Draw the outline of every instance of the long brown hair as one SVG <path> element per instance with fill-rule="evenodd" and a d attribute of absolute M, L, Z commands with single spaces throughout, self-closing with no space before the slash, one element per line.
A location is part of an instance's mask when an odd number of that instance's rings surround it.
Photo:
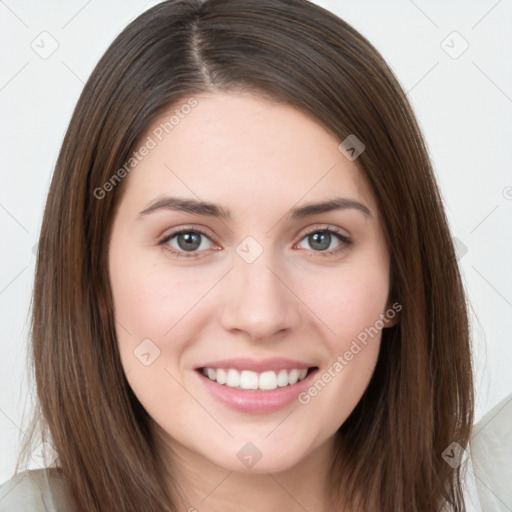
<path fill-rule="evenodd" d="M 361 34 L 330 12 L 305 0 L 169 0 L 140 15 L 118 36 L 101 59 L 84 88 L 73 115 L 58 158 L 45 209 L 38 254 L 33 304 L 32 353 L 39 408 L 33 423 L 51 443 L 59 457 L 56 465 L 64 473 L 79 512 L 177 511 L 177 503 L 168 483 L 176 477 L 157 451 L 147 414 L 129 387 L 118 355 L 107 258 L 112 220 L 125 180 L 97 194 L 128 160 L 136 142 L 160 113 L 206 91 L 247 91 L 294 106 L 317 120 L 341 141 L 353 133 L 366 145 L 356 162 L 376 197 L 390 252 L 392 284 L 391 295 L 402 307 L 399 324 L 383 330 L 380 354 L 373 377 L 360 402 L 337 432 L 337 449 L 332 469 L 331 496 L 336 511 L 346 506 L 371 511 L 435 512 L 447 504 L 457 511 L 464 511 L 461 470 L 450 467 L 440 455 L 453 441 L 467 448 L 473 419 L 473 386 L 466 304 L 451 237 L 429 158 L 420 130 L 402 88 L 379 53 Z"/>

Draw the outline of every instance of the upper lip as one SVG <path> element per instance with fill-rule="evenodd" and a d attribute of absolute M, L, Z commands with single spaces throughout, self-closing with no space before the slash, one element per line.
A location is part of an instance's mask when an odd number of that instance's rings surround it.
<path fill-rule="evenodd" d="M 307 369 L 315 366 L 315 365 L 295 360 L 284 358 L 273 358 L 258 360 L 247 358 L 233 358 L 208 362 L 196 368 L 196 369 L 209 368 L 235 369 L 239 371 L 248 370 L 260 373 L 266 371 L 286 369 Z"/>

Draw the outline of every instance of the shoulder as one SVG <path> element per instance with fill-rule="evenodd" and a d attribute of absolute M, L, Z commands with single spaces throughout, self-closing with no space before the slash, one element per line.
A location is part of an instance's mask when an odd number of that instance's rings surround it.
<path fill-rule="evenodd" d="M 471 448 L 479 495 L 482 507 L 485 511 L 512 510 L 512 487 L 510 483 L 512 479 L 512 444 L 510 440 L 512 436 L 512 393 L 504 399 L 489 411 L 477 424 L 474 428 L 471 443 Z"/>
<path fill-rule="evenodd" d="M 18 473 L 9 480 L 0 486 L 0 512 L 72 512 L 71 502 L 69 498 L 67 484 L 64 476 L 58 468 L 48 468 L 42 469 L 30 470 Z"/>

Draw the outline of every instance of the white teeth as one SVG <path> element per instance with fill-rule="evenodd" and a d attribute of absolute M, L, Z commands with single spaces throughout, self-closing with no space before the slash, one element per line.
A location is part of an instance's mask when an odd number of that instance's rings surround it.
<path fill-rule="evenodd" d="M 288 371 L 283 369 L 278 372 L 277 377 L 277 384 L 279 387 L 283 387 L 289 384 L 288 377 Z"/>
<path fill-rule="evenodd" d="M 256 372 L 243 370 L 240 375 L 239 385 L 243 389 L 251 389 L 253 390 L 258 389 L 259 382 L 258 381 L 258 375 Z"/>
<path fill-rule="evenodd" d="M 217 369 L 216 372 L 216 379 L 217 383 L 222 384 L 226 384 L 227 378 L 226 371 L 223 369 Z M 211 379 L 209 375 L 207 376 L 212 380 L 214 380 L 215 379 Z"/>
<path fill-rule="evenodd" d="M 260 374 L 259 379 L 259 389 L 266 390 L 273 390 L 277 388 L 277 377 L 275 371 L 268 371 Z"/>
<path fill-rule="evenodd" d="M 274 390 L 278 387 L 283 387 L 294 384 L 304 379 L 307 374 L 308 369 L 292 369 L 290 370 L 282 369 L 278 371 L 266 371 L 261 373 L 245 370 L 240 372 L 234 369 L 206 368 L 201 372 L 211 380 L 229 387 L 247 390 L 260 390 L 269 391 Z"/>
<path fill-rule="evenodd" d="M 226 385 L 230 387 L 238 387 L 240 384 L 240 375 L 238 371 L 233 369 L 229 369 L 227 372 L 227 376 Z"/>
<path fill-rule="evenodd" d="M 298 380 L 299 374 L 299 370 L 297 369 L 292 369 L 289 374 L 288 378 L 291 385 L 295 384 Z"/>

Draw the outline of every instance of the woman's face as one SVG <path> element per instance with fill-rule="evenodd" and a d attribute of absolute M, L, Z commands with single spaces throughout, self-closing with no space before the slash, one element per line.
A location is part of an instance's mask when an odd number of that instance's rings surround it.
<path fill-rule="evenodd" d="M 290 106 L 269 102 L 247 94 L 217 93 L 196 96 L 193 108 L 171 107 L 140 140 L 139 163 L 130 171 L 115 219 L 108 254 L 120 356 L 130 387 L 159 428 L 168 435 L 170 446 L 181 448 L 231 471 L 272 472 L 290 468 L 330 441 L 357 404 L 369 382 L 378 357 L 383 314 L 388 310 L 389 257 L 374 199 L 358 167 L 338 149 L 340 142 L 319 124 Z M 167 123 L 177 108 L 180 115 Z M 311 205 L 337 201 L 325 207 Z"/>

